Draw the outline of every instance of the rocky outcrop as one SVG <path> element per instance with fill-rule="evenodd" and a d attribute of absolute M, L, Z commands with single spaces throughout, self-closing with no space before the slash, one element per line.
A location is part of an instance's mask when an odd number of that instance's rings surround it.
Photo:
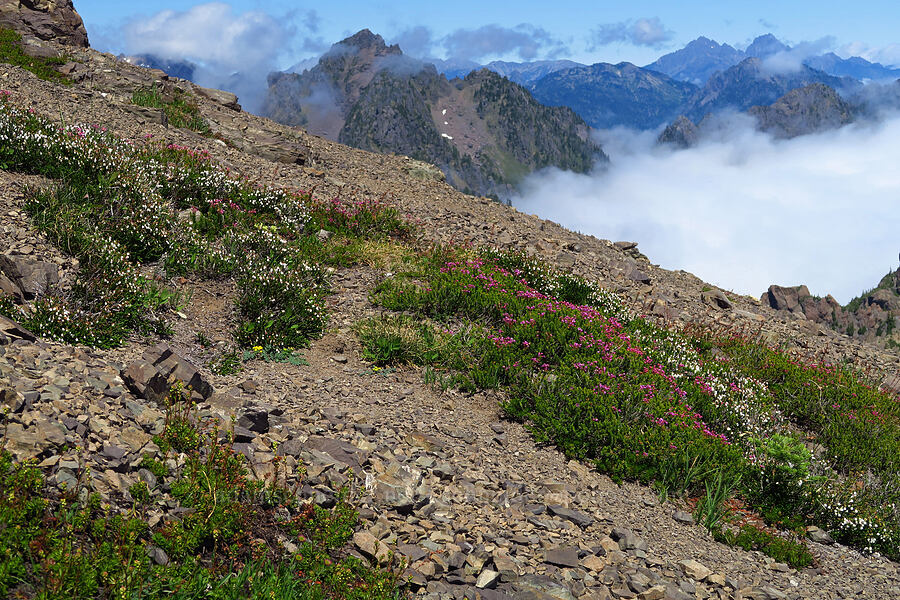
<path fill-rule="evenodd" d="M 31 300 L 46 294 L 59 282 L 59 271 L 55 264 L 25 256 L 11 255 L 0 255 L 0 295 L 9 295 L 19 302 Z"/>
<path fill-rule="evenodd" d="M 672 145 L 678 148 L 687 148 L 696 144 L 699 139 L 699 130 L 697 126 L 686 117 L 682 115 L 667 127 L 659 136 L 657 141 L 660 144 Z"/>
<path fill-rule="evenodd" d="M 89 46 L 88 36 L 82 19 L 75 9 L 72 0 L 0 0 L 0 27 L 12 28 L 24 36 L 31 36 L 44 41 L 53 41 L 66 45 L 85 47 Z"/>
<path fill-rule="evenodd" d="M 760 130 L 771 133 L 778 138 L 791 138 L 825 130 L 838 128 L 853 121 L 853 109 L 832 87 L 819 83 L 814 83 L 791 91 L 769 106 L 753 106 L 747 112 L 756 118 Z"/>
<path fill-rule="evenodd" d="M 785 287 L 773 285 L 761 296 L 761 303 L 776 310 L 791 314 L 795 317 L 823 325 L 849 337 L 860 338 L 880 346 L 893 347 L 898 346 L 898 332 L 896 329 L 900 315 L 900 270 L 886 275 L 875 288 L 854 299 L 845 306 L 840 305 L 831 295 L 821 298 L 812 296 L 806 286 Z"/>
<path fill-rule="evenodd" d="M 165 342 L 145 351 L 142 359 L 133 362 L 121 372 L 121 377 L 130 390 L 140 397 L 153 402 L 161 402 L 168 395 L 171 388 L 176 382 L 181 382 L 185 387 L 189 388 L 194 399 L 199 401 L 208 399 L 213 393 L 213 388 L 197 367 L 175 352 Z"/>

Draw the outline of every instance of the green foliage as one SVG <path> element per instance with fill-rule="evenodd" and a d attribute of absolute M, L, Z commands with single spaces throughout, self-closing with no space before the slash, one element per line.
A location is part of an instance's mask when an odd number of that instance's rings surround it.
<path fill-rule="evenodd" d="M 737 533 L 726 530 L 716 534 L 716 539 L 730 545 L 741 547 L 745 550 L 754 550 L 759 551 L 779 562 L 783 562 L 796 569 L 801 569 L 813 564 L 814 559 L 805 543 L 781 537 L 751 525 L 743 525 Z"/>
<path fill-rule="evenodd" d="M 755 479 L 750 482 L 752 492 L 760 496 L 777 500 L 779 506 L 785 510 L 795 510 L 802 507 L 806 494 L 802 486 L 814 483 L 810 477 L 811 453 L 800 440 L 790 436 L 779 434 L 775 434 L 763 440 L 752 438 L 751 443 L 755 449 L 758 472 Z"/>
<path fill-rule="evenodd" d="M 129 492 L 133 499 L 138 504 L 147 504 L 150 499 L 150 491 L 145 481 L 140 481 L 129 486 Z"/>
<path fill-rule="evenodd" d="M 462 371 L 474 361 L 473 354 L 477 352 L 479 338 L 477 332 L 465 327 L 456 331 L 432 323 L 418 321 L 405 316 L 384 315 L 360 322 L 357 326 L 357 331 L 363 344 L 363 357 L 379 366 L 410 364 L 427 365 L 451 368 Z"/>
<path fill-rule="evenodd" d="M 197 132 L 203 135 L 211 135 L 209 123 L 203 118 L 196 103 L 189 94 L 177 88 L 173 88 L 171 95 L 164 97 L 157 85 L 136 89 L 132 96 L 132 103 L 140 106 L 164 109 L 169 125 L 178 128 L 186 128 Z"/>
<path fill-rule="evenodd" d="M 258 359 L 266 362 L 270 362 L 290 364 L 300 366 L 308 366 L 309 362 L 298 352 L 292 347 L 277 349 L 270 347 L 255 346 L 252 349 L 243 351 L 243 361 Z"/>
<path fill-rule="evenodd" d="M 23 51 L 21 35 L 11 29 L 0 28 L 0 63 L 5 63 L 13 66 L 20 67 L 33 73 L 42 79 L 68 85 L 72 83 L 56 68 L 68 63 L 68 57 L 31 57 Z"/>
<path fill-rule="evenodd" d="M 190 390 L 184 388 L 182 382 L 176 382 L 171 388 L 166 399 L 166 414 L 164 431 L 154 439 L 163 452 L 172 449 L 178 452 L 186 452 L 197 449 L 201 440 L 200 433 L 197 428 L 193 411 L 193 404 L 190 398 Z"/>
<path fill-rule="evenodd" d="M 169 475 L 169 470 L 165 463 L 156 459 L 149 455 L 143 455 L 140 465 L 142 469 L 144 468 L 151 472 L 154 476 L 161 480 Z"/>
<path fill-rule="evenodd" d="M 726 475 L 724 471 L 717 471 L 714 477 L 704 480 L 705 493 L 697 504 L 696 514 L 698 522 L 711 531 L 717 531 L 727 519 L 730 511 L 725 503 L 732 495 L 740 480 L 740 475 L 736 476 L 730 474 Z"/>
<path fill-rule="evenodd" d="M 232 375 L 243 371 L 242 360 L 242 355 L 235 350 L 229 350 L 220 354 L 216 357 L 210 360 L 207 365 L 211 372 L 220 375 Z"/>

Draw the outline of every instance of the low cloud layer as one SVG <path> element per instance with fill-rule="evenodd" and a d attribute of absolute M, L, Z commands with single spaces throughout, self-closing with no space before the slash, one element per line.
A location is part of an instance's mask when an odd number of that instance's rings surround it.
<path fill-rule="evenodd" d="M 659 48 L 674 36 L 674 32 L 666 28 L 658 17 L 652 17 L 600 25 L 592 31 L 590 42 L 590 49 L 594 50 L 600 47 L 617 43 L 623 43 L 654 48 Z"/>
<path fill-rule="evenodd" d="M 284 21 L 263 12 L 255 11 L 236 13 L 227 3 L 211 2 L 183 11 L 164 10 L 146 19 L 134 20 L 124 26 L 122 34 L 127 52 L 133 54 L 152 54 L 162 58 L 176 60 L 188 59 L 200 65 L 194 78 L 199 84 L 228 90 L 237 94 L 247 110 L 258 110 L 265 87 L 266 76 L 274 67 L 295 33 L 294 29 Z M 307 13 L 304 17 L 313 27 L 317 26 L 315 13 Z"/>
<path fill-rule="evenodd" d="M 539 58 L 556 58 L 569 50 L 563 42 L 544 29 L 530 24 L 523 23 L 514 27 L 506 27 L 495 24 L 491 24 L 472 29 L 461 28 L 443 36 L 436 36 L 430 28 L 423 26 L 412 27 L 403 31 L 392 39 L 393 43 L 399 44 L 404 53 L 421 58 L 433 57 L 442 54 L 458 60 L 478 61 L 490 58 L 505 57 L 512 57 L 524 60 L 533 60 Z"/>
<path fill-rule="evenodd" d="M 863 124 L 786 141 L 776 141 L 744 124 L 720 132 L 694 149 L 675 151 L 653 147 L 652 137 L 620 131 L 604 132 L 604 147 L 611 155 L 612 165 L 587 176 L 552 170 L 532 175 L 513 204 L 520 210 L 554 220 L 569 227 L 604 239 L 637 241 L 650 260 L 670 269 L 685 269 L 721 287 L 757 297 L 771 284 L 790 285 L 807 284 L 814 295 L 833 294 L 842 304 L 876 284 L 889 269 L 897 268 L 900 178 L 895 162 L 900 152 L 900 118 L 896 115 L 880 124 Z"/>
<path fill-rule="evenodd" d="M 836 41 L 833 36 L 827 36 L 815 41 L 799 43 L 786 50 L 774 54 L 763 59 L 762 64 L 763 71 L 774 74 L 787 74 L 800 71 L 808 58 L 820 55 L 834 48 Z"/>

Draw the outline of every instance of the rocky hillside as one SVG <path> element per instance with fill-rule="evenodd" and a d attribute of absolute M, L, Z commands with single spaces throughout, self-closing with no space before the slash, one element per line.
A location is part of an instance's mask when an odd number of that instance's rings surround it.
<path fill-rule="evenodd" d="M 0 462 L 0 552 L 11 558 L 0 572 L 0 595 L 61 597 L 176 596 L 310 598 L 657 599 L 891 598 L 900 595 L 898 564 L 872 551 L 893 555 L 890 476 L 895 399 L 828 365 L 854 364 L 891 386 L 899 356 L 748 298 L 726 293 L 685 272 L 659 269 L 631 243 L 595 239 L 483 198 L 470 197 L 427 175 L 430 166 L 402 156 L 368 153 L 242 112 L 234 98 L 86 49 L 44 44 L 44 53 L 65 53 L 68 83 L 47 81 L 22 68 L 4 66 L 0 107 L 0 270 L 4 274 L 0 326 L 0 394 L 3 434 Z M 764 458 L 757 469 L 736 447 L 747 438 Z M 169 126 L 173 116 L 193 110 L 194 128 Z M 885 415 L 876 428 L 862 408 L 871 402 Z"/>
<path fill-rule="evenodd" d="M 550 106 L 569 106 L 591 126 L 597 128 L 608 128 L 621 125 L 641 129 L 651 129 L 671 119 L 685 102 L 697 90 L 694 85 L 672 79 L 665 75 L 640 68 L 630 63 L 609 64 L 599 63 L 593 65 L 571 68 L 549 74 L 533 84 L 531 90 L 538 101 Z"/>
<path fill-rule="evenodd" d="M 382 38 L 365 30 L 335 45 L 314 68 L 301 74 L 283 73 L 270 75 L 265 114 L 278 122 L 296 126 L 355 147 L 372 151 L 400 153 L 438 166 L 452 186 L 464 191 L 506 197 L 521 178 L 537 169 L 550 166 L 581 172 L 589 170 L 596 159 L 603 158 L 602 150 L 590 140 L 588 127 L 569 109 L 549 108 L 537 103 L 525 89 L 486 69 L 450 82 L 431 65 L 406 58 L 397 46 L 386 46 Z"/>

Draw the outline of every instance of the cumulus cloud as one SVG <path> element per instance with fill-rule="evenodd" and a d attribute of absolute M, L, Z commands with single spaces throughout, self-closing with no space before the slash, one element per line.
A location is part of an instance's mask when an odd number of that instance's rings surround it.
<path fill-rule="evenodd" d="M 524 23 L 511 28 L 493 24 L 471 29 L 460 28 L 444 36 L 436 36 L 430 28 L 423 26 L 412 27 L 401 32 L 391 40 L 399 45 L 404 53 L 421 58 L 430 58 L 442 53 L 451 59 L 472 61 L 476 61 L 487 58 L 508 57 L 516 57 L 523 60 L 533 60 L 540 57 L 547 58 L 556 58 L 569 50 L 565 44 L 545 29 Z"/>
<path fill-rule="evenodd" d="M 744 124 L 688 150 L 675 151 L 654 147 L 619 130 L 605 133 L 612 164 L 586 176 L 550 169 L 527 178 L 522 193 L 511 201 L 520 209 L 602 238 L 635 240 L 652 260 L 669 269 L 684 269 L 724 288 L 758 297 L 771 284 L 790 285 L 807 284 L 814 294 L 832 294 L 843 303 L 872 286 L 895 264 L 898 249 L 896 201 L 900 194 L 900 175 L 894 161 L 900 150 L 900 117 L 896 115 L 880 124 L 860 124 L 821 134 L 778 142 Z"/>
<path fill-rule="evenodd" d="M 594 50 L 600 47 L 616 43 L 624 42 L 637 46 L 643 46 L 655 48 L 659 48 L 674 36 L 674 32 L 666 28 L 658 17 L 649 17 L 615 23 L 601 24 L 592 31 L 589 49 Z"/>
<path fill-rule="evenodd" d="M 533 60 L 540 54 L 550 57 L 555 57 L 565 50 L 564 45 L 547 31 L 529 24 L 521 24 L 511 29 L 493 24 L 473 29 L 458 29 L 442 39 L 442 43 L 449 56 L 473 60 L 494 56 L 516 55 L 525 60 Z"/>
<path fill-rule="evenodd" d="M 126 47 L 130 53 L 146 53 L 173 60 L 187 59 L 200 64 L 194 79 L 201 85 L 223 88 L 238 94 L 243 104 L 250 110 L 258 109 L 265 86 L 266 75 L 273 69 L 294 34 L 293 28 L 284 21 L 259 11 L 236 13 L 230 5 L 220 2 L 212 2 L 195 6 L 185 11 L 164 10 L 148 18 L 131 21 L 125 25 L 122 32 Z"/>
<path fill-rule="evenodd" d="M 437 42 L 431 29 L 425 26 L 419 25 L 402 31 L 391 40 L 391 43 L 397 44 L 405 54 L 419 58 L 430 57 L 435 53 Z"/>
<path fill-rule="evenodd" d="M 819 55 L 834 48 L 837 40 L 832 36 L 827 36 L 814 41 L 799 43 L 790 48 L 765 57 L 762 62 L 762 71 L 774 74 L 787 74 L 802 70 L 805 59 Z"/>

